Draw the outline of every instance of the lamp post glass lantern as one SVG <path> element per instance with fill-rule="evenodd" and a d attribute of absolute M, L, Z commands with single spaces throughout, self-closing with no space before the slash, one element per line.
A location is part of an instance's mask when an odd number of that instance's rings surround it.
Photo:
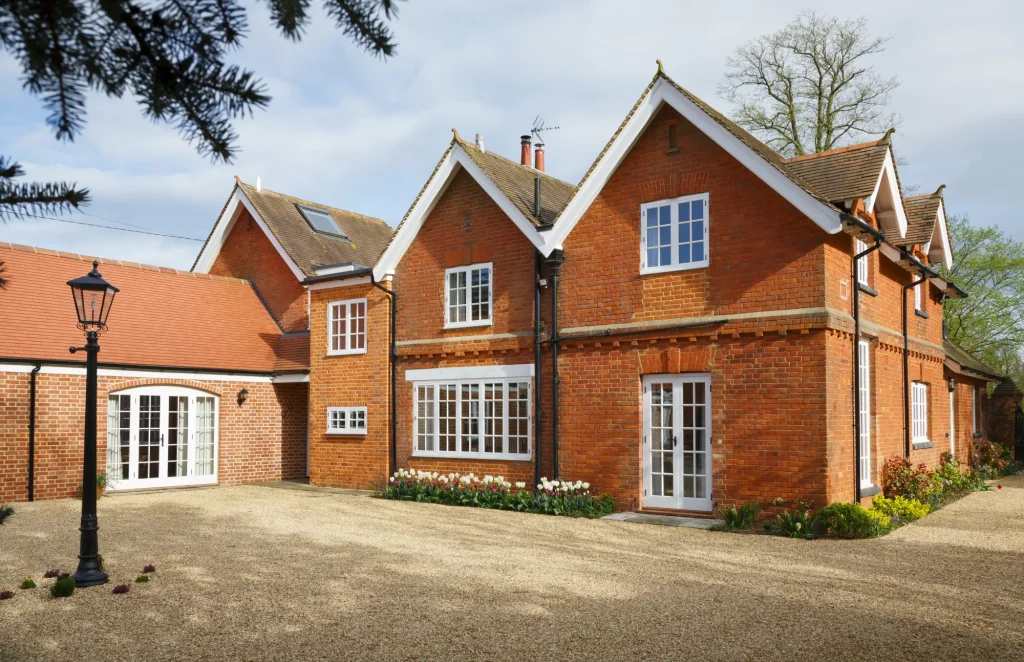
<path fill-rule="evenodd" d="M 79 563 L 74 579 L 78 587 L 94 586 L 107 583 L 108 578 L 99 563 L 97 506 L 96 499 L 97 465 L 97 357 L 100 347 L 98 343 L 99 333 L 106 329 L 106 323 L 115 295 L 120 290 L 104 280 L 98 270 L 98 261 L 94 261 L 92 270 L 85 276 L 68 281 L 74 300 L 79 327 L 87 334 L 85 347 L 70 347 L 71 354 L 83 349 L 87 355 L 86 365 L 87 369 L 82 492 L 82 507 Z"/>

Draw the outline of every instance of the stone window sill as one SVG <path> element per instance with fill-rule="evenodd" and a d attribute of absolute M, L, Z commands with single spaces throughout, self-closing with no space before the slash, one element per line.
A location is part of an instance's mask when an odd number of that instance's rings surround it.
<path fill-rule="evenodd" d="M 925 311 L 917 309 L 915 309 L 915 314 L 920 317 L 927 319 L 929 318 L 929 314 Z"/>
<path fill-rule="evenodd" d="M 863 284 L 858 282 L 858 289 L 863 292 L 872 296 L 878 297 L 878 291 L 868 285 Z"/>
<path fill-rule="evenodd" d="M 934 443 L 930 441 L 922 441 L 920 442 L 915 442 L 911 445 L 913 450 L 920 450 L 932 448 L 934 447 Z"/>
<path fill-rule="evenodd" d="M 874 496 L 881 493 L 881 489 L 876 486 L 866 486 L 859 489 L 861 499 L 862 498 L 867 497 Z"/>

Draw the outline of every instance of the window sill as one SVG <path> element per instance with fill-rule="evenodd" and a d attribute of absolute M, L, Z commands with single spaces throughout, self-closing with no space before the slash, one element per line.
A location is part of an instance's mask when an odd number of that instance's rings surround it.
<path fill-rule="evenodd" d="M 875 289 L 863 283 L 858 282 L 858 289 L 863 292 L 869 295 L 877 297 L 879 293 Z"/>
<path fill-rule="evenodd" d="M 364 437 L 368 434 L 364 429 L 359 431 L 327 431 L 324 433 L 328 436 L 360 436 Z"/>
<path fill-rule="evenodd" d="M 348 356 L 367 354 L 366 348 L 358 350 L 334 351 L 328 351 L 325 357 Z"/>
<path fill-rule="evenodd" d="M 667 267 L 645 268 L 641 268 L 639 274 L 643 276 L 662 274 L 683 271 L 707 268 L 709 265 L 709 259 L 701 262 L 683 265 L 674 265 Z"/>
<path fill-rule="evenodd" d="M 912 450 L 920 450 L 932 448 L 934 447 L 934 443 L 925 439 L 924 441 L 914 441 L 912 444 Z"/>
<path fill-rule="evenodd" d="M 915 309 L 915 314 L 920 317 L 927 319 L 931 316 L 925 311 L 919 309 Z"/>
<path fill-rule="evenodd" d="M 859 495 L 861 498 L 874 496 L 881 493 L 881 489 L 879 487 L 871 485 L 860 486 Z"/>
<path fill-rule="evenodd" d="M 446 323 L 443 328 L 445 330 L 451 330 L 467 328 L 483 327 L 492 326 L 494 322 L 491 320 L 484 321 L 465 322 L 455 323 Z"/>
<path fill-rule="evenodd" d="M 460 453 L 450 453 L 413 450 L 412 457 L 444 459 L 475 460 L 529 461 L 533 459 L 531 454 L 502 454 Z"/>

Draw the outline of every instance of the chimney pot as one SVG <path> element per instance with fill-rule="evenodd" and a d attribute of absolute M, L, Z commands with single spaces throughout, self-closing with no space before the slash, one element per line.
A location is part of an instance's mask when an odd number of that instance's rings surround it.
<path fill-rule="evenodd" d="M 523 135 L 521 138 L 521 165 L 528 166 L 532 166 L 532 160 L 531 139 L 530 135 Z"/>
<path fill-rule="evenodd" d="M 257 192 L 262 192 L 261 178 L 257 175 L 256 182 L 256 188 Z"/>
<path fill-rule="evenodd" d="M 481 152 L 486 153 L 483 134 L 477 132 L 475 139 L 476 146 Z"/>
<path fill-rule="evenodd" d="M 545 172 L 545 158 L 544 147 L 543 143 L 538 143 L 536 147 L 535 154 L 535 167 L 538 171 Z"/>

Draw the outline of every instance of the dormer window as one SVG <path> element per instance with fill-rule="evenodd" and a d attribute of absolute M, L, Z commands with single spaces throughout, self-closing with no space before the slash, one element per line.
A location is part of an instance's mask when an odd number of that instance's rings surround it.
<path fill-rule="evenodd" d="M 343 237 L 345 236 L 330 214 L 325 211 L 297 205 L 298 209 L 310 226 L 317 232 Z"/>

